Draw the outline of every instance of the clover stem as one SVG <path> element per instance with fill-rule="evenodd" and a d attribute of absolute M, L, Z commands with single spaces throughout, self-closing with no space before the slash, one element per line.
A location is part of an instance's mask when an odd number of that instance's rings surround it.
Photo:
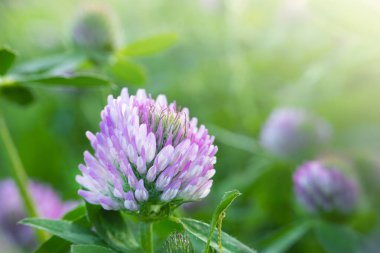
<path fill-rule="evenodd" d="M 141 232 L 140 230 L 141 236 L 141 244 L 143 249 L 145 253 L 153 253 L 153 223 L 151 222 L 141 222 Z"/>
<path fill-rule="evenodd" d="M 28 179 L 27 175 L 20 158 L 18 152 L 12 139 L 4 118 L 0 110 L 0 138 L 2 139 L 4 146 L 13 168 L 12 173 L 19 192 L 27 213 L 30 217 L 36 217 L 38 216 L 32 200 L 28 192 Z M 42 242 L 45 238 L 44 232 L 38 230 L 36 231 L 38 239 Z"/>

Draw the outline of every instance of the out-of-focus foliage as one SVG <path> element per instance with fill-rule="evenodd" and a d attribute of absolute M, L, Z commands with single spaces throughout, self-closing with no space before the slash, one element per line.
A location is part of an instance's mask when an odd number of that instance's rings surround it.
<path fill-rule="evenodd" d="M 214 208 L 225 191 L 236 188 L 243 193 L 228 211 L 228 218 L 223 223 L 223 230 L 233 235 L 246 244 L 264 252 L 349 252 L 357 247 L 359 252 L 374 252 L 378 249 L 380 201 L 378 197 L 380 173 L 380 102 L 378 98 L 380 93 L 380 50 L 377 44 L 380 38 L 380 4 L 375 0 L 315 0 L 266 0 L 128 1 L 114 0 L 108 1 L 119 23 L 118 32 L 124 43 L 107 57 L 92 59 L 87 55 L 72 51 L 70 33 L 77 10 L 87 3 L 78 1 L 16 0 L 0 0 L 0 45 L 7 45 L 19 54 L 11 70 L 25 75 L 38 70 L 41 74 L 58 75 L 74 69 L 76 75 L 103 75 L 116 84 L 111 88 L 89 89 L 82 90 L 70 87 L 50 87 L 51 77 L 42 79 L 45 85 L 19 85 L 16 92 L 1 88 L 0 108 L 7 120 L 25 166 L 32 177 L 49 182 L 58 189 L 65 198 L 75 198 L 77 187 L 74 178 L 84 150 L 89 148 L 84 132 L 98 130 L 99 113 L 104 105 L 107 92 L 118 94 L 120 86 L 127 85 L 133 90 L 143 84 L 154 95 L 164 93 L 179 105 L 191 108 L 192 115 L 197 115 L 200 122 L 205 123 L 215 136 L 219 151 L 214 185 L 210 195 L 205 201 L 188 207 L 182 212 L 202 220 L 209 221 Z M 320 217 L 310 217 L 295 203 L 291 178 L 295 169 L 304 159 L 319 159 L 339 167 L 346 174 L 357 180 L 360 187 L 360 200 L 356 212 L 346 219 L 327 223 Z M 322 151 L 299 158 L 280 159 L 263 151 L 258 142 L 262 126 L 273 109 L 284 106 L 301 107 L 313 112 L 325 119 L 333 128 L 331 141 Z M 167 40 L 157 44 L 165 47 L 173 42 L 172 31 L 178 35 L 177 44 L 169 50 L 145 57 L 144 52 L 153 53 L 155 48 L 138 49 L 131 54 L 128 50 L 144 45 L 144 38 L 162 34 Z M 22 94 L 25 102 L 36 98 L 36 102 L 26 108 L 2 100 L 3 94 L 11 98 L 13 93 Z M 0 152 L 0 176 L 8 176 L 10 164 L 4 153 Z M 0 76 L 7 69 L 0 53 Z M 64 85 L 65 77 L 60 77 L 56 82 Z M 22 61 L 34 64 L 21 65 Z"/>

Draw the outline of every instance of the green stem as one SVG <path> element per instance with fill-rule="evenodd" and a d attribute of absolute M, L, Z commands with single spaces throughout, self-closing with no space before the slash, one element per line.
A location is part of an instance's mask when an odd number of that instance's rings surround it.
<path fill-rule="evenodd" d="M 28 178 L 20 158 L 16 148 L 14 144 L 4 118 L 0 111 L 0 136 L 3 142 L 8 155 L 12 165 L 13 170 L 12 171 L 13 177 L 15 181 L 21 196 L 23 202 L 26 209 L 27 214 L 32 217 L 36 217 L 38 216 L 32 200 L 28 192 Z M 45 238 L 44 233 L 37 230 L 37 235 L 38 239 L 42 242 Z"/>
<path fill-rule="evenodd" d="M 151 222 L 141 222 L 141 232 L 140 230 L 141 236 L 141 244 L 143 249 L 145 253 L 153 253 L 153 223 Z"/>

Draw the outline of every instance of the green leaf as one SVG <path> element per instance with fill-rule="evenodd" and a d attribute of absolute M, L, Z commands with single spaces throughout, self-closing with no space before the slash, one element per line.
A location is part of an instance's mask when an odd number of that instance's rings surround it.
<path fill-rule="evenodd" d="M 208 239 L 208 235 L 210 230 L 210 225 L 207 224 L 200 221 L 195 220 L 186 218 L 178 219 L 176 217 L 175 221 L 181 223 L 185 230 L 206 244 Z M 221 239 L 223 243 L 222 248 L 223 253 L 255 253 L 256 251 L 250 248 L 231 236 L 224 232 L 221 232 Z M 218 232 L 215 228 L 213 235 L 213 238 L 210 245 L 215 249 L 218 249 L 218 244 L 217 240 Z"/>
<path fill-rule="evenodd" d="M 34 101 L 34 97 L 31 91 L 27 88 L 23 86 L 17 85 L 7 85 L 3 86 L 0 86 L 0 95 L 8 100 L 16 103 L 20 105 L 27 105 L 33 102 Z"/>
<path fill-rule="evenodd" d="M 81 226 L 71 222 L 62 220 L 52 220 L 36 218 L 26 218 L 19 223 L 26 225 L 42 230 L 76 244 L 95 244 L 102 245 L 102 241 L 98 238 L 96 234 L 89 229 L 87 229 Z"/>
<path fill-rule="evenodd" d="M 218 224 L 219 229 L 218 230 L 218 236 L 220 237 L 221 228 L 223 217 L 224 219 L 226 209 L 227 209 L 236 198 L 242 194 L 237 190 L 233 190 L 225 193 L 221 201 L 214 212 L 210 226 L 210 230 L 207 243 L 206 242 L 205 252 L 207 253 L 209 252 L 209 248 L 213 235 L 215 229 Z M 219 245 L 220 249 L 221 245 Z"/>
<path fill-rule="evenodd" d="M 126 221 L 123 217 L 119 211 L 108 211 L 98 206 L 86 204 L 88 217 L 91 222 L 94 226 L 96 230 L 98 235 L 110 246 L 114 249 L 123 252 L 127 252 L 136 251 L 140 248 Z"/>
<path fill-rule="evenodd" d="M 256 140 L 249 136 L 238 133 L 233 132 L 223 128 L 216 125 L 208 125 L 208 129 L 218 138 L 219 142 L 237 149 L 250 153 L 256 154 L 260 152 L 261 152 L 261 147 L 260 143 Z"/>
<path fill-rule="evenodd" d="M 112 64 L 109 68 L 109 71 L 117 81 L 124 82 L 126 82 L 130 84 L 144 84 L 146 80 L 146 76 L 144 70 L 138 65 L 132 62 L 128 61 L 124 59 L 118 59 L 117 61 Z"/>
<path fill-rule="evenodd" d="M 153 54 L 164 50 L 170 47 L 176 43 L 178 38 L 176 34 L 172 33 L 167 33 L 165 34 L 161 34 L 146 38 L 132 43 L 128 45 L 124 48 L 120 50 L 119 55 L 124 56 L 143 56 Z"/>
<path fill-rule="evenodd" d="M 83 205 L 79 205 L 75 208 L 69 211 L 64 215 L 62 219 L 64 220 L 73 221 L 77 220 L 85 216 L 86 216 L 86 206 L 82 204 Z"/>
<path fill-rule="evenodd" d="M 262 248 L 264 249 L 259 252 L 268 253 L 280 253 L 285 252 L 294 244 L 299 240 L 311 229 L 312 225 L 312 221 L 301 221 L 303 222 L 298 222 L 285 227 L 277 231 L 271 235 L 262 242 Z"/>
<path fill-rule="evenodd" d="M 39 247 L 35 252 L 36 253 L 49 253 L 53 252 L 60 253 L 65 253 L 69 252 L 71 243 L 70 242 L 59 237 L 54 235 L 42 244 Z M 86 210 L 85 205 L 80 205 L 66 213 L 62 219 L 69 221 L 73 221 L 73 223 L 80 225 L 81 225 L 88 222 L 86 218 Z"/>
<path fill-rule="evenodd" d="M 102 77 L 94 75 L 86 75 L 64 76 L 50 76 L 43 75 L 39 76 L 25 77 L 19 77 L 15 79 L 18 84 L 30 85 L 31 84 L 37 85 L 52 86 L 70 86 L 86 88 L 106 86 L 110 85 L 110 82 Z"/>
<path fill-rule="evenodd" d="M 71 253 L 117 253 L 111 249 L 95 245 L 72 245 L 71 248 Z"/>
<path fill-rule="evenodd" d="M 319 221 L 316 225 L 314 230 L 317 238 L 320 243 L 327 253 L 339 253 L 343 252 L 346 253 L 357 252 L 359 244 L 359 238 L 357 234 L 350 228 L 340 224 L 336 224 L 330 223 L 323 221 Z"/>
<path fill-rule="evenodd" d="M 33 253 L 52 253 L 50 252 L 59 253 L 65 253 L 69 252 L 71 243 L 61 238 L 56 236 L 53 236 L 51 237 L 38 247 L 38 249 Z"/>
<path fill-rule="evenodd" d="M 204 242 L 197 237 L 190 233 L 187 233 L 191 241 L 195 252 L 203 252 L 205 247 L 205 242 Z M 210 247 L 210 253 L 217 253 L 217 250 L 212 247 Z"/>
<path fill-rule="evenodd" d="M 6 74 L 7 72 L 12 66 L 16 58 L 16 54 L 12 50 L 5 48 L 1 48 L 0 51 L 0 76 Z"/>
<path fill-rule="evenodd" d="M 19 74 L 27 74 L 48 73 L 63 73 L 67 71 L 71 71 L 76 69 L 86 60 L 85 56 L 77 53 L 76 51 L 72 53 L 68 53 L 46 57 L 36 59 L 25 62 L 17 65 L 12 69 L 12 73 Z"/>

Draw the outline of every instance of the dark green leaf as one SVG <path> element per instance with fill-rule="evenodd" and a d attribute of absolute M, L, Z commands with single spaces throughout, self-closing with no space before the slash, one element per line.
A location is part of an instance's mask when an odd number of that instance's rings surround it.
<path fill-rule="evenodd" d="M 166 34 L 161 34 L 157 35 L 137 41 L 128 45 L 119 52 L 121 56 L 143 56 L 153 54 L 164 50 L 170 47 L 176 43 L 177 41 L 177 35 L 173 33 L 168 33 Z"/>
<path fill-rule="evenodd" d="M 304 221 L 302 222 L 298 222 L 277 231 L 262 242 L 262 246 L 263 250 L 259 252 L 268 253 L 280 253 L 285 252 L 294 244 L 299 240 L 311 229 L 312 225 L 312 221 Z"/>
<path fill-rule="evenodd" d="M 269 166 L 263 170 L 260 175 L 248 189 L 244 191 L 250 193 L 255 197 L 255 204 L 265 213 L 266 217 L 270 217 L 271 221 L 276 224 L 288 224 L 289 220 L 294 219 L 293 200 L 292 196 L 293 190 L 292 182 L 291 180 L 293 171 L 289 165 L 284 163 L 275 162 L 267 160 L 266 166 Z"/>
<path fill-rule="evenodd" d="M 89 219 L 94 226 L 99 236 L 109 245 L 114 249 L 123 252 L 129 252 L 138 250 L 139 246 L 126 221 L 123 217 L 120 212 L 116 211 L 108 211 L 98 206 L 86 204 Z"/>
<path fill-rule="evenodd" d="M 144 71 L 140 66 L 132 62 L 122 59 L 120 59 L 111 65 L 109 70 L 116 80 L 122 82 L 126 82 L 130 84 L 144 84 L 146 79 Z"/>
<path fill-rule="evenodd" d="M 213 235 L 214 232 L 217 225 L 218 224 L 221 226 L 222 221 L 225 215 L 226 210 L 237 197 L 241 195 L 241 193 L 237 190 L 233 190 L 225 193 L 221 201 L 214 212 L 210 226 L 210 230 L 207 243 L 206 244 L 205 253 L 209 252 L 209 248 Z M 220 234 L 217 235 L 220 236 Z"/>
<path fill-rule="evenodd" d="M 102 77 L 94 75 L 86 75 L 64 76 L 49 76 L 41 75 L 43 76 L 22 77 L 16 78 L 16 82 L 21 84 L 28 85 L 32 84 L 36 85 L 55 86 L 63 86 L 84 87 L 89 87 L 87 88 L 106 86 L 110 85 L 110 82 Z"/>
<path fill-rule="evenodd" d="M 117 253 L 111 249 L 95 245 L 72 245 L 71 248 L 71 253 Z"/>
<path fill-rule="evenodd" d="M 22 86 L 16 85 L 3 85 L 5 86 L 0 86 L 0 95 L 8 100 L 16 103 L 22 105 L 26 105 L 31 103 L 34 99 L 34 97 L 31 91 L 27 88 Z"/>
<path fill-rule="evenodd" d="M 181 223 L 186 231 L 188 232 L 206 244 L 208 239 L 208 235 L 211 227 L 207 224 L 196 220 L 185 218 L 180 219 L 176 219 L 176 221 Z M 222 247 L 223 253 L 255 253 L 256 251 L 250 248 L 231 236 L 224 232 L 222 232 L 221 237 L 223 243 Z M 213 238 L 210 245 L 215 249 L 218 249 L 218 244 L 217 239 L 218 231 L 215 229 L 213 234 Z"/>
<path fill-rule="evenodd" d="M 59 253 L 65 253 L 69 252 L 71 243 L 61 238 L 56 236 L 53 236 L 50 238 L 42 244 L 39 247 L 34 253 L 52 253 L 50 252 Z"/>
<path fill-rule="evenodd" d="M 323 221 L 321 221 L 316 224 L 315 228 L 315 232 L 318 240 L 327 253 L 342 253 L 342 252 L 346 253 L 357 252 L 359 243 L 358 239 L 358 235 L 350 228 L 340 224 L 336 224 L 330 223 Z"/>
<path fill-rule="evenodd" d="M 80 244 L 96 244 L 101 245 L 102 243 L 101 239 L 98 238 L 97 235 L 90 230 L 71 222 L 62 220 L 53 220 L 34 218 L 26 218 L 19 223 L 26 225 L 39 229 L 43 230 L 49 233 L 57 236 L 73 243 Z"/>
<path fill-rule="evenodd" d="M 0 76 L 1 76 L 7 73 L 7 72 L 12 66 L 16 58 L 16 54 L 11 50 L 6 48 L 1 48 L 0 51 Z"/>

